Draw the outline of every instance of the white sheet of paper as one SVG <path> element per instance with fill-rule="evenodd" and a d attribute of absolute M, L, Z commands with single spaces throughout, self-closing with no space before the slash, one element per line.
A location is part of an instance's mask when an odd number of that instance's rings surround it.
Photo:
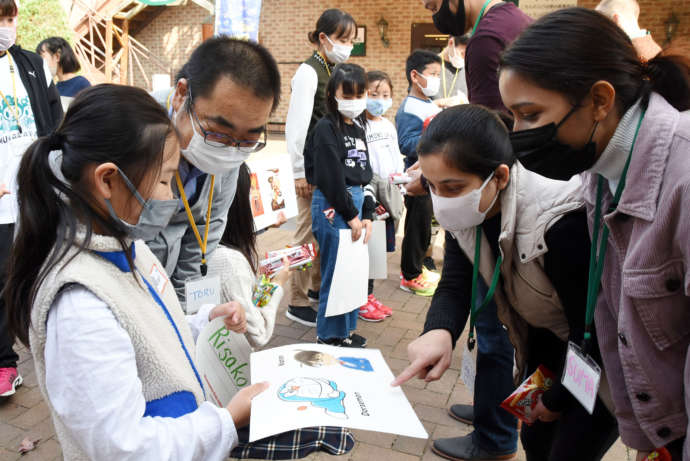
<path fill-rule="evenodd" d="M 348 313 L 364 305 L 367 301 L 367 286 L 369 275 L 369 267 L 367 263 L 369 259 L 367 247 L 364 243 L 364 231 L 358 241 L 353 243 L 351 229 L 340 229 L 339 234 L 339 243 L 333 275 L 327 303 L 325 316 L 329 317 Z"/>
<path fill-rule="evenodd" d="M 470 351 L 466 342 L 465 341 L 463 352 L 460 377 L 463 382 L 470 392 L 473 394 L 474 390 L 476 375 L 476 353 L 477 349 L 476 347 L 471 351 Z"/>
<path fill-rule="evenodd" d="M 386 225 L 385 221 L 373 221 L 372 234 L 368 242 L 369 264 L 369 279 L 387 279 L 387 272 L 386 243 Z"/>
<path fill-rule="evenodd" d="M 249 360 L 252 349 L 244 335 L 227 330 L 224 325 L 223 318 L 219 317 L 210 322 L 199 335 L 196 346 L 196 364 L 203 383 L 207 400 L 221 407 L 226 406 L 234 395 L 242 388 L 249 384 L 250 374 Z"/>
<path fill-rule="evenodd" d="M 336 426 L 391 433 L 420 438 L 429 438 L 427 433 L 400 387 L 391 387 L 394 376 L 378 349 L 349 349 L 310 343 L 289 345 L 253 353 L 251 357 L 251 375 L 253 383 L 267 381 L 271 384 L 268 389 L 254 398 L 251 405 L 250 442 L 283 432 L 300 428 L 318 426 Z"/>
<path fill-rule="evenodd" d="M 193 280 L 188 280 L 185 284 L 185 293 L 186 295 L 185 310 L 187 314 L 193 314 L 197 312 L 202 305 L 209 304 L 217 305 L 221 304 L 220 276 L 207 275 Z"/>
<path fill-rule="evenodd" d="M 571 392 L 590 414 L 592 414 L 596 400 L 601 377 L 601 368 L 589 357 L 584 355 L 578 346 L 570 342 L 568 348 L 562 380 L 563 386 Z"/>
<path fill-rule="evenodd" d="M 294 183 L 294 179 L 291 160 L 289 154 L 282 154 L 251 158 L 246 162 L 251 172 L 251 180 L 250 203 L 257 231 L 277 223 L 279 213 L 283 213 L 287 219 L 297 216 L 297 200 Z"/>

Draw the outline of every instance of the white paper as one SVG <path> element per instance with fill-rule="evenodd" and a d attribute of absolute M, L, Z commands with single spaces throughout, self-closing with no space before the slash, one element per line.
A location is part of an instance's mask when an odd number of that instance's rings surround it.
<path fill-rule="evenodd" d="M 261 230 L 278 222 L 279 213 L 283 213 L 287 220 L 298 215 L 297 203 L 292 166 L 289 154 L 281 154 L 272 156 L 251 159 L 246 162 L 251 172 L 251 182 L 250 201 L 256 229 Z"/>
<path fill-rule="evenodd" d="M 202 380 L 207 400 L 221 407 L 225 407 L 238 391 L 249 384 L 250 378 L 249 360 L 252 349 L 244 335 L 230 331 L 225 328 L 223 318 L 219 317 L 210 322 L 202 331 L 197 339 L 196 352 L 196 365 Z"/>
<path fill-rule="evenodd" d="M 192 280 L 188 280 L 185 284 L 185 310 L 187 314 L 193 314 L 197 312 L 202 305 L 209 304 L 217 305 L 221 304 L 221 298 L 220 279 L 219 275 L 212 276 L 208 275 Z"/>
<path fill-rule="evenodd" d="M 366 304 L 367 298 L 369 271 L 368 261 L 369 257 L 367 247 L 364 243 L 364 231 L 358 241 L 352 242 L 352 234 L 350 229 L 340 229 L 339 234 L 339 243 L 334 271 L 328 297 L 325 316 L 329 317 L 348 313 Z"/>
<path fill-rule="evenodd" d="M 426 431 L 400 387 L 390 387 L 394 377 L 379 350 L 342 348 L 316 344 L 295 344 L 253 353 L 251 357 L 251 375 L 253 383 L 267 381 L 271 384 L 268 389 L 254 398 L 251 405 L 250 442 L 283 432 L 300 428 L 319 426 L 336 426 L 391 433 L 418 438 L 428 438 Z"/>
<path fill-rule="evenodd" d="M 387 279 L 386 236 L 386 225 L 385 221 L 374 221 L 372 227 L 372 235 L 367 244 L 369 256 L 369 279 Z"/>
<path fill-rule="evenodd" d="M 463 382 L 470 392 L 473 394 L 474 390 L 476 375 L 476 353 L 477 349 L 476 347 L 471 351 L 470 351 L 466 342 L 465 341 L 463 352 L 460 377 Z"/>
<path fill-rule="evenodd" d="M 591 415 L 596 401 L 601 375 L 601 371 L 599 366 L 589 357 L 584 355 L 581 351 L 579 347 L 571 342 L 569 343 L 562 380 L 564 387 L 569 390 Z"/>

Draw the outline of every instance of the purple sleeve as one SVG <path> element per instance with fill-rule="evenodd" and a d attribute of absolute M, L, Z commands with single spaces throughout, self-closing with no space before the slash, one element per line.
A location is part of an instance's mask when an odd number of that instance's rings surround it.
<path fill-rule="evenodd" d="M 469 42 L 466 52 L 466 77 L 469 103 L 483 105 L 491 109 L 507 112 L 500 95 L 498 83 L 498 72 L 500 55 L 505 48 L 505 44 L 499 38 L 489 35 L 481 35 L 474 38 Z"/>

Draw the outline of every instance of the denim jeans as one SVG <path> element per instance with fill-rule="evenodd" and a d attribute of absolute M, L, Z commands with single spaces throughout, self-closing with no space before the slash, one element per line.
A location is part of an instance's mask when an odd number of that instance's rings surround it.
<path fill-rule="evenodd" d="M 501 402 L 510 395 L 515 388 L 513 378 L 514 349 L 505 330 L 497 317 L 496 304 L 491 301 L 479 314 L 476 321 L 477 347 L 477 358 L 474 394 L 474 428 L 473 437 L 474 443 L 483 449 L 492 453 L 510 453 L 516 451 L 518 435 L 516 418 L 500 407 Z M 485 298 L 487 287 L 480 276 L 478 303 Z"/>
<path fill-rule="evenodd" d="M 317 189 L 313 191 L 312 206 L 312 231 L 319 245 L 321 265 L 321 282 L 319 294 L 319 303 L 317 315 L 317 337 L 321 339 L 346 338 L 356 329 L 358 314 L 358 308 L 346 314 L 330 317 L 325 316 L 329 293 L 334 271 L 339 242 L 339 230 L 344 229 L 349 229 L 349 225 L 338 212 L 330 221 L 323 212 L 331 207 L 321 190 Z M 355 206 L 361 212 L 363 201 L 363 189 L 359 186 L 348 187 L 348 191 L 351 195 Z"/>

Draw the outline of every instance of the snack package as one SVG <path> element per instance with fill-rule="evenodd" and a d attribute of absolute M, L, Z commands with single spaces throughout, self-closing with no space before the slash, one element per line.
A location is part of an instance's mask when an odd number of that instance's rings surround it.
<path fill-rule="evenodd" d="M 397 185 L 404 184 L 411 182 L 411 177 L 405 173 L 391 173 L 389 176 L 389 180 L 391 184 Z"/>
<path fill-rule="evenodd" d="M 554 374 L 541 364 L 536 371 L 530 376 L 506 399 L 501 403 L 501 407 L 517 417 L 519 419 L 525 422 L 529 422 L 529 416 L 536 406 L 541 395 L 553 385 L 555 378 Z"/>
<path fill-rule="evenodd" d="M 299 246 L 286 248 L 285 249 L 267 252 L 264 259 L 260 261 L 260 272 L 269 277 L 280 271 L 283 267 L 283 258 L 287 256 L 291 268 L 310 266 L 313 260 L 317 255 L 316 249 L 313 243 L 310 243 Z"/>
<path fill-rule="evenodd" d="M 252 301 L 254 305 L 258 307 L 262 307 L 266 306 L 277 289 L 278 285 L 271 283 L 270 279 L 264 275 L 260 275 L 259 279 L 255 289 L 252 295 Z"/>
<path fill-rule="evenodd" d="M 649 454 L 645 457 L 643 461 L 672 461 L 672 457 L 666 448 L 659 448 Z"/>

